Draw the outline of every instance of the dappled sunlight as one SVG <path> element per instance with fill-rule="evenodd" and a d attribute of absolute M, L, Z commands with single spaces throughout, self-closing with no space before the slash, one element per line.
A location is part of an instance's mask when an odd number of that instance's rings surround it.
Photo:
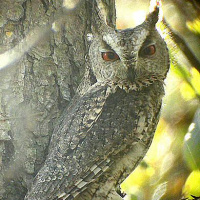
<path fill-rule="evenodd" d="M 40 27 L 36 27 L 28 33 L 24 39 L 23 39 L 17 44 L 12 48 L 6 51 L 2 54 L 0 54 L 0 70 L 13 64 L 17 62 L 25 56 L 27 52 L 37 44 L 40 42 L 41 43 L 45 41 L 45 38 L 43 37 L 47 36 L 48 33 L 51 32 L 51 26 L 45 26 L 41 29 Z"/>
<path fill-rule="evenodd" d="M 143 10 L 139 10 L 137 11 L 133 13 L 132 13 L 131 17 L 134 22 L 136 26 L 140 24 L 145 20 L 146 16 L 146 12 Z"/>
<path fill-rule="evenodd" d="M 127 1 L 118 0 L 116 1 L 117 5 L 117 11 L 116 9 L 117 15 L 117 28 L 119 29 L 132 28 L 140 24 L 144 21 L 149 8 L 148 9 L 148 4 L 144 3 L 141 3 L 141 1 L 131 1 L 125 0 Z"/>
<path fill-rule="evenodd" d="M 9 65 L 10 62 L 9 62 L 11 58 L 10 54 L 6 52 L 6 53 L 0 55 L 0 69 L 4 68 L 5 66 Z"/>
<path fill-rule="evenodd" d="M 64 0 L 63 2 L 63 6 L 67 9 L 72 9 L 76 8 L 77 4 L 81 1 L 79 0 Z"/>

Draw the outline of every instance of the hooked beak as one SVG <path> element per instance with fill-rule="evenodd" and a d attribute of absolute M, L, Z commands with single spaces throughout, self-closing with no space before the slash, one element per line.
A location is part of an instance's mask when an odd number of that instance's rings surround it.
<path fill-rule="evenodd" d="M 135 70 L 131 68 L 128 68 L 128 75 L 127 76 L 129 77 L 127 77 L 130 82 L 133 83 L 135 81 L 136 75 Z"/>
<path fill-rule="evenodd" d="M 132 61 L 134 60 L 128 60 L 126 61 L 127 71 L 127 78 L 132 84 L 135 80 L 136 76 L 136 60 Z"/>

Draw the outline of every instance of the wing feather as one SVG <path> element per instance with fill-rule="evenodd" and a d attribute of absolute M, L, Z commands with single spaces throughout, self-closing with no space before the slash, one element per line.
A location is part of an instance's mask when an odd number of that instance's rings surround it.
<path fill-rule="evenodd" d="M 97 165 L 87 166 L 82 166 L 78 162 L 79 158 L 76 157 L 76 151 L 78 151 L 79 146 L 86 136 L 89 130 L 93 125 L 100 115 L 107 97 L 109 94 L 108 90 L 108 86 L 99 84 L 93 87 L 84 95 L 80 99 L 73 102 L 65 112 L 65 116 L 60 124 L 58 128 L 56 128 L 52 136 L 49 153 L 44 165 L 40 170 L 36 176 L 32 187 L 25 199 L 28 200 L 41 200 L 52 199 L 56 198 L 60 195 L 66 194 L 70 196 L 64 199 L 71 199 L 71 193 L 75 194 L 76 193 L 83 190 L 83 188 L 87 185 L 103 172 L 105 167 L 109 162 L 109 160 L 103 161 L 104 160 L 97 161 Z M 91 163 L 95 163 L 92 160 Z"/>

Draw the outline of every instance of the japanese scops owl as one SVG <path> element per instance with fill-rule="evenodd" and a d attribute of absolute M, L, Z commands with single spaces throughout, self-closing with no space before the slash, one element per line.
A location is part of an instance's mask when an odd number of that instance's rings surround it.
<path fill-rule="evenodd" d="M 70 200 L 74 199 L 79 200 L 102 200 L 111 199 L 115 200 L 122 199 L 115 190 L 119 185 L 138 164 L 146 153 L 150 145 L 158 122 L 164 90 L 164 80 L 169 68 L 169 57 L 167 47 L 164 41 L 157 31 L 155 27 L 158 20 L 158 7 L 153 12 L 149 14 L 144 22 L 140 25 L 132 29 L 116 30 L 105 26 L 104 30 L 94 34 L 91 43 L 89 52 L 91 83 L 71 104 L 67 110 L 66 115 L 60 124 L 55 130 L 52 137 L 48 155 L 43 167 L 40 170 L 36 176 L 32 186 L 25 198 L 27 200 L 50 200 L 63 199 Z M 89 77 L 85 76 L 85 83 Z"/>

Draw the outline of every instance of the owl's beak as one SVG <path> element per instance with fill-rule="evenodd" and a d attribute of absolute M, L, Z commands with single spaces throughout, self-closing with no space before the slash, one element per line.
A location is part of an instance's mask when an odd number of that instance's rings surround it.
<path fill-rule="evenodd" d="M 135 80 L 136 76 L 137 73 L 136 72 L 136 62 L 132 61 L 131 63 L 127 64 L 127 78 L 132 84 Z"/>
<path fill-rule="evenodd" d="M 133 68 L 128 68 L 128 72 L 127 76 L 128 80 L 132 83 L 135 81 L 136 75 L 135 70 L 131 69 Z"/>
<path fill-rule="evenodd" d="M 137 71 L 137 54 L 135 55 L 130 56 L 132 57 L 126 57 L 128 56 L 124 54 L 121 59 L 122 62 L 124 67 L 126 70 L 126 78 L 132 83 L 134 82 L 136 77 Z"/>

